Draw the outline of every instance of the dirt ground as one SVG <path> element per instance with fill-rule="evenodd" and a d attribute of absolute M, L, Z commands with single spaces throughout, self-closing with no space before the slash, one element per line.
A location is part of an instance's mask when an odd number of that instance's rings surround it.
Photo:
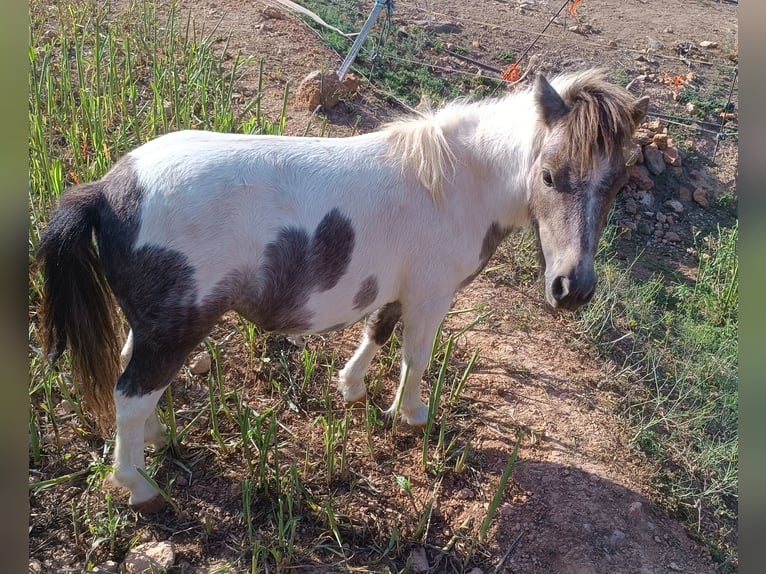
<path fill-rule="evenodd" d="M 466 309 L 485 303 L 494 315 L 459 338 L 454 361 L 462 366 L 476 347 L 482 352 L 464 393 L 471 437 L 475 472 L 491 477 L 486 481 L 455 473 L 441 483 L 425 550 L 433 572 L 456 571 L 454 563 L 438 562 L 439 549 L 465 520 L 481 521 L 519 430 L 525 429 L 519 460 L 491 531 L 489 547 L 479 563 L 485 571 L 526 573 L 711 573 L 719 571 L 705 546 L 657 504 L 653 484 L 654 468 L 630 443 L 630 438 L 614 413 L 622 392 L 618 365 L 600 357 L 579 340 L 570 318 L 545 311 L 539 291 L 523 291 L 486 273 L 458 295 L 453 308 Z M 532 48 L 535 70 L 553 73 L 597 65 L 621 72 L 627 82 L 645 74 L 672 75 L 694 71 L 702 90 L 722 82 L 718 65 L 731 66 L 737 31 L 737 3 L 691 0 L 670 4 L 664 0 L 585 0 L 578 5 L 578 20 L 560 18 Z M 335 69 L 341 61 L 304 22 L 286 12 L 280 18 L 263 17 L 264 2 L 248 0 L 180 0 L 179 7 L 210 27 L 220 20 L 220 35 L 232 34 L 228 49 L 265 60 L 265 115 L 277 117 L 285 84 L 294 87 L 311 69 Z M 191 486 L 176 482 L 174 491 L 184 515 L 138 519 L 139 539 L 172 538 L 176 543 L 178 572 L 210 572 L 236 555 L 228 541 L 241 526 L 237 472 L 222 461 L 206 463 L 208 471 Z M 397 1 L 393 17 L 396 26 L 424 20 L 456 23 L 462 31 L 443 35 L 444 40 L 467 48 L 467 56 L 501 68 L 503 52 L 522 53 L 561 4 L 560 0 Z M 431 493 L 419 485 L 420 434 L 404 432 L 381 441 L 376 458 L 393 462 L 381 468 L 362 453 L 363 430 L 352 437 L 355 470 L 369 482 L 369 497 L 349 500 L 349 511 L 370 522 L 363 531 L 373 537 L 377 516 L 387 520 L 405 504 L 390 475 L 411 473 L 416 500 L 423 503 Z M 688 131 L 688 145 L 700 158 L 686 163 L 681 177 L 658 180 L 654 191 L 657 203 L 677 197 L 679 187 L 703 179 L 712 199 L 736 191 L 737 153 L 735 137 L 720 142 L 712 162 L 716 126 L 703 124 L 708 131 Z M 630 261 L 639 250 L 669 269 L 684 270 L 694 264 L 688 251 L 695 229 L 708 229 L 733 214 L 689 202 L 677 225 L 680 243 L 638 233 L 619 239 L 620 256 Z M 327 132 L 334 137 L 370 130 L 404 110 L 363 84 L 357 96 L 327 113 Z M 234 329 L 224 325 L 213 334 L 230 364 L 223 375 L 238 387 L 257 377 L 238 364 L 237 337 L 227 338 Z M 650 111 L 680 116 L 682 109 L 662 82 L 638 81 L 633 90 L 651 95 Z M 189 410 L 207 399 L 203 377 L 181 374 L 176 402 Z M 327 337 L 340 363 L 352 353 L 360 328 L 353 327 Z M 289 100 L 287 133 L 301 134 L 310 120 L 317 134 L 321 121 Z M 204 513 L 229 526 L 200 539 L 196 517 Z M 298 433 L 320 432 L 297 414 L 280 420 Z M 239 88 L 245 98 L 256 91 L 257 66 L 251 66 Z M 300 572 L 331 572 L 336 570 L 308 554 Z M 393 396 L 395 372 L 377 390 L 381 405 Z M 455 333 L 476 314 L 452 316 L 445 329 Z M 31 547 L 45 565 L 56 561 L 33 537 Z M 43 492 L 34 503 L 38 510 L 61 503 Z M 255 404 L 267 405 L 272 396 L 259 396 L 257 383 L 250 398 Z M 467 73 L 478 71 L 470 64 L 456 58 L 451 65 Z M 203 437 L 187 436 L 190 453 Z M 305 452 L 283 453 L 302 464 Z M 678 45 L 693 45 L 682 62 Z M 718 49 L 698 48 L 701 41 L 717 42 Z M 359 557 L 354 566 L 364 571 L 364 558 Z M 619 218 L 630 218 L 618 204 Z M 370 1 L 359 5 L 365 13 Z M 40 528 L 40 516 L 31 521 Z"/>

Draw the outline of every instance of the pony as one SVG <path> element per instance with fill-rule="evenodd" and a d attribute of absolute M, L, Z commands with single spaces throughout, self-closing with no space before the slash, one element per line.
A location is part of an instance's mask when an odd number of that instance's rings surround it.
<path fill-rule="evenodd" d="M 600 234 L 619 189 L 627 182 L 624 149 L 647 110 L 648 97 L 636 99 L 626 90 L 608 83 L 602 70 L 588 70 L 547 79 L 539 73 L 532 86 L 499 98 L 474 103 L 460 101 L 383 126 L 379 131 L 346 138 L 320 138 L 229 134 L 190 130 L 165 134 L 124 155 L 99 181 L 80 184 L 64 192 L 39 242 L 38 258 L 44 276 L 40 323 L 45 353 L 54 360 L 69 347 L 73 377 L 81 386 L 84 402 L 104 432 L 117 427 L 112 481 L 129 490 L 129 505 L 150 512 L 161 502 L 156 489 L 136 470 L 145 468 L 144 445 L 163 446 L 165 430 L 156 413 L 157 402 L 188 356 L 226 311 L 234 310 L 265 330 L 296 336 L 330 332 L 367 318 L 360 344 L 338 375 L 337 386 L 346 404 L 365 398 L 364 376 L 373 358 L 401 320 L 403 331 L 401 377 L 389 413 L 416 427 L 425 425 L 428 411 L 419 388 L 437 330 L 454 298 L 485 266 L 501 241 L 514 229 L 531 225 L 536 231 L 544 262 L 544 299 L 552 308 L 574 310 L 590 301 L 596 286 L 594 258 Z M 120 352 L 115 298 L 131 330 Z"/>

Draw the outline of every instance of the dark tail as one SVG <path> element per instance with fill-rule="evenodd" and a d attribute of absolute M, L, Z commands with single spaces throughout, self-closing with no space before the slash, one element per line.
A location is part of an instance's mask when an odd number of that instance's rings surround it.
<path fill-rule="evenodd" d="M 44 276 L 41 322 L 44 351 L 54 362 L 69 345 L 73 380 L 80 385 L 87 409 L 93 414 L 102 431 L 109 430 L 114 420 L 114 406 L 113 391 L 120 372 L 119 353 L 114 302 L 102 270 L 93 240 L 93 232 L 98 229 L 101 207 L 104 201 L 101 181 L 74 187 L 62 195 L 59 205 L 42 235 L 37 254 Z"/>

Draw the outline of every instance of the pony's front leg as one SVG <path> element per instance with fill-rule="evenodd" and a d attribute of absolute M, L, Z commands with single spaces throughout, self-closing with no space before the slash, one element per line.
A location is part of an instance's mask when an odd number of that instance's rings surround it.
<path fill-rule="evenodd" d="M 366 390 L 364 378 L 367 371 L 375 354 L 388 339 L 391 335 L 401 315 L 401 306 L 399 302 L 393 302 L 385 305 L 370 315 L 366 323 L 361 343 L 350 360 L 339 373 L 338 386 L 345 402 L 349 403 L 363 400 Z"/>
<path fill-rule="evenodd" d="M 163 388 L 144 395 L 131 395 L 123 393 L 118 385 L 115 394 L 116 418 L 116 438 L 113 473 L 110 478 L 112 482 L 130 491 L 129 503 L 141 511 L 152 511 L 161 501 L 155 488 L 139 473 L 138 469 L 145 470 L 144 445 L 146 425 L 153 425 L 149 419 L 156 420 L 155 407 L 163 392 Z"/>
<path fill-rule="evenodd" d="M 402 365 L 399 386 L 393 403 L 386 413 L 392 416 L 400 415 L 405 422 L 414 427 L 424 427 L 428 417 L 428 406 L 422 401 L 420 389 L 421 379 L 430 359 L 435 335 L 449 308 L 451 298 L 440 303 L 432 301 L 425 305 L 421 305 L 405 312 L 403 327 Z"/>

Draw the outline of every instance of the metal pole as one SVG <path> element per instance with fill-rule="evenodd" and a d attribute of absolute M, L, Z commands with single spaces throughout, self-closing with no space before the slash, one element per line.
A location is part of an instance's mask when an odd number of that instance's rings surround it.
<path fill-rule="evenodd" d="M 361 47 L 370 31 L 382 8 L 387 5 L 389 6 L 389 13 L 392 9 L 391 0 L 376 0 L 375 4 L 372 10 L 359 33 L 347 56 L 341 65 L 337 73 L 339 81 L 341 81 L 353 63 Z"/>

